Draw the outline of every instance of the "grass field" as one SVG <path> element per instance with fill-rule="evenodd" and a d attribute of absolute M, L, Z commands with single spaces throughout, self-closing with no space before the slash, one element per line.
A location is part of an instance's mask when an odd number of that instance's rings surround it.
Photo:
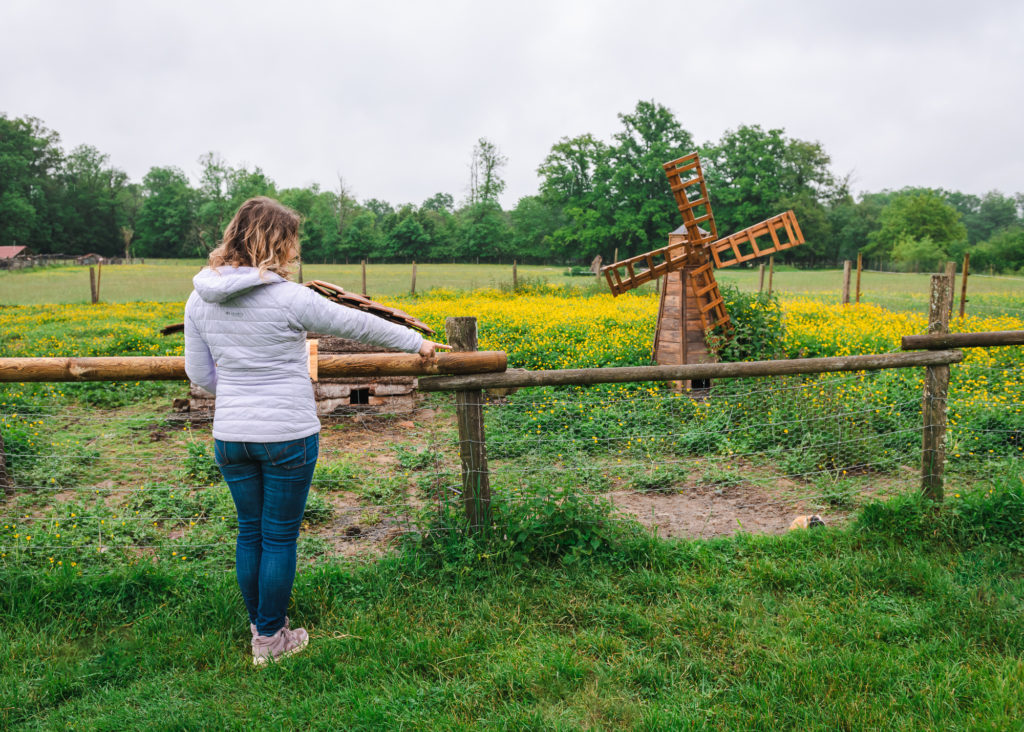
<path fill-rule="evenodd" d="M 200 260 L 152 260 L 144 265 L 105 266 L 102 273 L 101 298 L 104 302 L 119 303 L 138 301 L 183 302 L 191 291 L 191 278 L 204 263 Z M 88 267 L 54 267 L 0 273 L 0 305 L 22 305 L 52 303 L 84 303 L 89 301 Z M 862 301 L 890 309 L 924 312 L 927 308 L 930 274 L 865 272 L 862 277 Z M 513 280 L 511 265 L 418 264 L 417 269 L 417 292 L 424 293 L 433 288 L 461 290 L 510 287 Z M 1011 314 L 1024 316 L 1024 280 L 975 274 L 969 278 L 968 312 L 981 315 Z M 783 270 L 774 273 L 773 287 L 782 294 L 801 296 L 828 302 L 838 302 L 842 286 L 842 270 Z M 372 297 L 394 297 L 410 293 L 412 266 L 405 264 L 369 264 L 367 272 L 367 290 Z M 324 279 L 356 292 L 362 290 L 360 265 L 310 265 L 304 266 L 304 279 Z M 595 283 L 590 278 L 565 276 L 565 267 L 518 266 L 518 276 L 523 280 L 544 280 L 554 286 L 565 285 L 588 289 Z M 731 268 L 717 272 L 718 279 L 749 292 L 759 288 L 759 270 Z M 596 289 L 604 291 L 603 279 Z M 654 289 L 649 283 L 641 291 Z"/>
<path fill-rule="evenodd" d="M 291 622 L 311 630 L 310 649 L 278 666 L 254 671 L 244 652 L 248 635 L 231 575 L 170 567 L 79 575 L 73 571 L 38 574 L 6 573 L 0 600 L 5 652 L 0 655 L 0 726 L 15 729 L 525 729 L 548 730 L 603 729 L 875 729 L 898 730 L 1017 729 L 1024 714 L 1024 625 L 1020 611 L 1024 572 L 1021 553 L 993 546 L 959 547 L 865 529 L 673 544 L 634 539 L 615 554 L 576 566 L 488 564 L 445 566 L 411 556 L 358 567 L 333 564 L 299 574 Z"/>
<path fill-rule="evenodd" d="M 231 572 L 232 507 L 209 456 L 209 427 L 168 423 L 170 400 L 184 394 L 184 383 L 0 385 L 0 425 L 20 491 L 0 507 L 0 728 L 62 728 L 643 729 L 727 728 L 900 729 L 1014 728 L 1024 716 L 1024 486 L 1020 466 L 1024 443 L 1024 348 L 972 350 L 953 370 L 945 504 L 940 509 L 913 496 L 920 469 L 921 373 L 909 371 L 721 383 L 707 401 L 693 401 L 656 385 L 524 390 L 489 404 L 485 420 L 499 530 L 478 539 L 462 534 L 449 506 L 435 511 L 436 487 L 458 482 L 458 453 L 450 395 L 433 395 L 412 414 L 329 424 L 300 547 L 302 565 L 289 615 L 313 635 L 307 653 L 256 673 L 247 658 L 247 629 Z M 528 293 L 437 291 L 428 297 L 388 297 L 439 329 L 448 314 L 480 317 L 481 347 L 506 350 L 511 366 L 546 369 L 647 363 L 657 302 L 649 291 L 615 298 L 530 287 Z M 180 354 L 182 336 L 160 337 L 158 329 L 181 318 L 181 296 L 164 302 L 18 305 L 0 308 L 0 356 Z M 923 313 L 835 305 L 837 273 L 780 272 L 795 290 L 775 303 L 734 302 L 736 321 L 783 328 L 766 347 L 790 356 L 891 351 L 901 335 L 925 329 Z M 826 513 L 828 529 L 772 536 L 738 535 L 713 541 L 659 540 L 636 519 L 613 512 L 606 498 L 620 492 L 645 501 L 652 520 L 689 498 L 743 503 L 745 521 L 776 510 L 786 526 L 799 504 Z M 402 542 L 377 544 L 387 557 L 338 558 L 349 530 L 368 537 L 399 522 L 424 522 Z M 1024 328 L 1015 311 L 1019 291 L 991 292 L 995 314 L 955 322 L 958 331 Z M 179 271 L 186 283 L 196 264 L 146 264 L 147 293 Z M 927 282 L 926 276 L 878 274 L 880 296 Z M 9 284 L 43 283 L 67 270 L 0 275 L 0 297 Z M 756 272 L 738 271 L 722 277 L 756 290 Z M 124 282 L 126 298 L 138 297 L 138 279 Z M 408 269 L 393 266 L 398 295 Z M 465 283 L 487 271 L 482 266 L 465 269 Z M 306 278 L 342 279 L 307 267 Z"/>

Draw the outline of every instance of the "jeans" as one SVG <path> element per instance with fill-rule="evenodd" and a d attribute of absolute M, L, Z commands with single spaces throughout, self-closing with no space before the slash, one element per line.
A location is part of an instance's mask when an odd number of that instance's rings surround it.
<path fill-rule="evenodd" d="M 297 541 L 319 448 L 319 434 L 291 441 L 265 443 L 215 441 L 215 460 L 228 485 L 237 510 L 239 531 L 236 546 L 236 576 L 251 623 L 255 624 L 260 635 L 272 636 L 283 626 L 296 571 Z"/>

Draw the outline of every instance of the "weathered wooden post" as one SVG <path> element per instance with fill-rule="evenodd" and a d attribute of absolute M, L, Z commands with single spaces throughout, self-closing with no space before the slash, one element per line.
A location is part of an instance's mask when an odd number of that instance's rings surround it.
<path fill-rule="evenodd" d="M 856 287 L 855 302 L 859 304 L 861 293 L 862 256 L 862 253 L 858 251 L 857 258 Z"/>
<path fill-rule="evenodd" d="M 962 320 L 965 316 L 965 305 L 967 301 L 967 281 L 969 270 L 970 255 L 968 251 L 964 256 L 962 275 L 961 293 L 960 300 L 959 316 Z"/>
<path fill-rule="evenodd" d="M 14 496 L 15 490 L 13 480 L 10 476 L 7 470 L 5 450 L 2 433 L 0 433 L 0 487 L 2 487 L 5 500 Z"/>
<path fill-rule="evenodd" d="M 849 260 L 844 260 L 842 298 L 842 304 L 848 305 L 850 301 L 850 292 L 851 276 L 852 262 Z"/>
<path fill-rule="evenodd" d="M 98 295 L 96 277 L 95 268 L 90 265 L 89 272 L 90 283 L 91 303 L 95 305 L 98 301 Z"/>
<path fill-rule="evenodd" d="M 765 271 L 766 265 L 762 262 L 759 266 L 759 294 L 764 292 Z"/>
<path fill-rule="evenodd" d="M 300 283 L 304 282 L 302 262 L 301 259 L 298 262 L 298 282 Z"/>
<path fill-rule="evenodd" d="M 416 294 L 416 263 L 414 259 L 412 262 L 411 289 L 411 294 L 414 295 Z"/>
<path fill-rule="evenodd" d="M 471 531 L 478 531 L 490 525 L 491 518 L 489 474 L 487 462 L 483 410 L 483 396 L 482 389 L 456 390 L 456 408 L 459 437 L 463 490 L 462 499 L 467 520 Z M 446 321 L 445 328 L 448 341 L 456 352 L 477 351 L 477 322 L 475 317 L 448 317 Z"/>
<path fill-rule="evenodd" d="M 366 273 L 366 260 L 362 258 L 361 262 L 362 280 L 362 294 L 365 298 L 367 296 Z"/>
<path fill-rule="evenodd" d="M 774 255 L 769 256 L 769 268 L 768 287 L 768 291 L 769 296 L 772 293 L 773 289 L 774 259 Z"/>
<path fill-rule="evenodd" d="M 948 310 L 951 317 L 955 295 L 956 273 L 956 262 L 948 261 L 946 265 L 945 273 L 948 280 Z"/>
<path fill-rule="evenodd" d="M 949 364 L 926 366 L 922 407 L 923 421 L 922 454 L 922 492 L 924 496 L 940 502 L 944 496 L 943 475 L 945 457 L 946 411 L 950 372 Z M 929 310 L 928 334 L 948 333 L 950 280 L 946 275 L 932 274 Z"/>
<path fill-rule="evenodd" d="M 514 259 L 513 262 L 512 270 L 513 288 L 513 292 L 516 292 L 518 289 L 517 266 L 517 260 Z"/>

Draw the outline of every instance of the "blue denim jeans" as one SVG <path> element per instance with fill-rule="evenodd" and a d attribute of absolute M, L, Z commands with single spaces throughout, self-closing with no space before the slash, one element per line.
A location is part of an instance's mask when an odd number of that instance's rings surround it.
<path fill-rule="evenodd" d="M 228 485 L 237 510 L 239 531 L 236 546 L 236 576 L 251 622 L 255 624 L 260 635 L 271 636 L 283 626 L 296 571 L 297 541 L 319 448 L 319 434 L 295 440 L 267 443 L 215 441 L 215 460 Z"/>

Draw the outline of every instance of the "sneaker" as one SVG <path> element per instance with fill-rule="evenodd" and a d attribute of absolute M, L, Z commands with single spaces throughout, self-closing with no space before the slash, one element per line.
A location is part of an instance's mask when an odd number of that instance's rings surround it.
<path fill-rule="evenodd" d="M 282 658 L 299 652 L 308 645 L 308 632 L 303 628 L 291 629 L 283 627 L 270 637 L 257 635 L 253 638 L 251 643 L 254 665 L 263 665 L 270 661 L 276 661 Z"/>
<path fill-rule="evenodd" d="M 255 638 L 257 636 L 258 632 L 257 628 L 255 623 L 250 623 L 251 636 Z M 290 621 L 288 617 L 289 616 L 285 616 L 284 626 L 282 627 L 290 628 Z"/>

